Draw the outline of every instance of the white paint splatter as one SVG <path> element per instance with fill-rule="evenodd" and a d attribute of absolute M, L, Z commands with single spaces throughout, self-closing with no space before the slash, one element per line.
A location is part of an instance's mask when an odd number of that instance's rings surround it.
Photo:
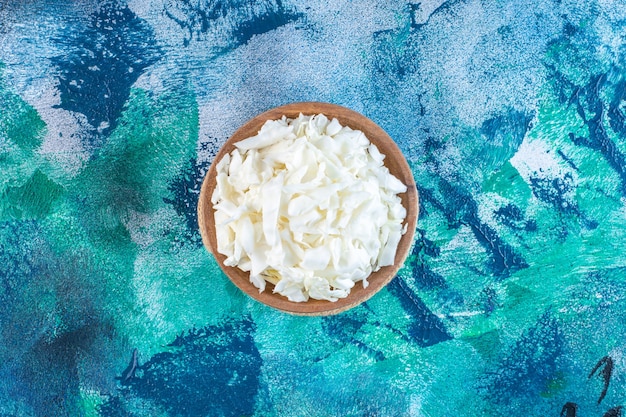
<path fill-rule="evenodd" d="M 60 103 L 59 92 L 54 81 L 50 81 L 39 97 L 31 103 L 35 108 L 46 125 L 46 135 L 39 151 L 42 156 L 62 169 L 64 176 L 71 178 L 77 175 L 89 159 L 90 153 L 84 146 L 84 136 L 93 134 L 85 116 L 81 114 L 54 107 Z"/>
<path fill-rule="evenodd" d="M 560 177 L 564 175 L 564 170 L 556 157 L 549 144 L 539 139 L 530 139 L 526 138 L 522 143 L 515 154 L 509 161 L 515 167 L 522 177 L 526 180 L 533 176 L 538 176 L 543 178 L 552 177 Z"/>

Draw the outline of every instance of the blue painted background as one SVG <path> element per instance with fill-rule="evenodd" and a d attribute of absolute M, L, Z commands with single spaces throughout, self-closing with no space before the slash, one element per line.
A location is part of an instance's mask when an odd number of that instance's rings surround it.
<path fill-rule="evenodd" d="M 98 1 L 32 1 L 0 2 L 0 416 L 620 416 L 626 397 L 626 2 L 616 0 L 388 1 L 362 0 L 317 1 L 167 0 Z M 287 316 L 248 299 L 229 282 L 203 247 L 197 229 L 196 207 L 201 181 L 220 145 L 247 119 L 276 105 L 308 100 L 338 103 L 365 114 L 389 132 L 410 162 L 420 193 L 421 212 L 413 253 L 390 285 L 362 306 L 336 316 L 311 318 Z"/>

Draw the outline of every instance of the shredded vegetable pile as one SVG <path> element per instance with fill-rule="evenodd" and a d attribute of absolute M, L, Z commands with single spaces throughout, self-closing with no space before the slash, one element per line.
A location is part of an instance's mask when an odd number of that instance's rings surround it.
<path fill-rule="evenodd" d="M 398 244 L 406 229 L 403 225 L 406 213 L 398 194 L 406 192 L 407 187 L 384 166 L 384 157 L 362 132 L 340 124 L 337 119 L 330 120 L 323 114 L 308 116 L 302 114 L 295 119 L 268 120 L 256 135 L 236 143 L 236 148 L 217 163 L 217 184 L 211 200 L 214 208 L 218 252 L 226 256 L 225 264 L 250 273 L 250 281 L 261 291 L 265 290 L 267 281 L 274 284 L 274 291 L 294 302 L 306 302 L 309 298 L 333 301 L 346 297 L 358 281 L 366 288 L 368 275 L 382 267 L 393 264 Z"/>

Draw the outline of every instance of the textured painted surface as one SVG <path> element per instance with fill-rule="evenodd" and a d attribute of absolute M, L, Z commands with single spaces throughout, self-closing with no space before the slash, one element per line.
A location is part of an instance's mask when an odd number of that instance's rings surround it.
<path fill-rule="evenodd" d="M 210 0 L 50 1 L 0 2 L 0 416 L 481 416 L 619 416 L 626 399 L 626 5 L 620 0 L 488 1 L 271 1 Z M 200 182 L 219 146 L 245 120 L 276 105 L 305 100 L 330 101 L 360 111 L 384 127 L 401 147 L 412 167 L 421 195 L 421 216 L 413 252 L 394 282 L 365 304 L 334 317 L 307 318 L 284 315 L 248 299 L 227 280 L 202 245 L 195 222 Z"/>

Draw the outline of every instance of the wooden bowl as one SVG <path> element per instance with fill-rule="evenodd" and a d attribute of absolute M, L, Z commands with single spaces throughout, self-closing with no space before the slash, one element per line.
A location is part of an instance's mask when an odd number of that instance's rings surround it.
<path fill-rule="evenodd" d="M 317 102 L 302 102 L 289 104 L 269 110 L 253 118 L 236 131 L 225 143 L 216 156 L 203 182 L 199 198 L 198 211 L 199 228 L 204 245 L 214 256 L 224 272 L 235 285 L 251 297 L 269 306 L 288 313 L 299 315 L 331 315 L 347 310 L 367 300 L 392 280 L 406 258 L 412 245 L 418 214 L 418 194 L 411 170 L 400 150 L 395 143 L 384 130 L 363 115 L 342 106 Z M 273 292 L 273 285 L 268 282 L 264 292 L 260 292 L 249 280 L 249 273 L 236 268 L 224 265 L 225 256 L 217 252 L 217 243 L 214 220 L 214 210 L 210 200 L 216 186 L 216 163 L 234 150 L 234 143 L 255 135 L 266 121 L 279 119 L 284 115 L 289 118 L 297 118 L 300 113 L 307 115 L 323 113 L 330 120 L 337 118 L 340 123 L 353 129 L 362 131 L 371 142 L 376 145 L 382 154 L 386 155 L 384 162 L 387 169 L 408 187 L 407 193 L 400 194 L 403 205 L 407 211 L 407 231 L 400 240 L 396 254 L 394 265 L 383 267 L 369 276 L 367 288 L 363 288 L 362 283 L 357 282 L 347 297 L 334 302 L 310 299 L 306 302 L 292 302 L 282 295 Z"/>

